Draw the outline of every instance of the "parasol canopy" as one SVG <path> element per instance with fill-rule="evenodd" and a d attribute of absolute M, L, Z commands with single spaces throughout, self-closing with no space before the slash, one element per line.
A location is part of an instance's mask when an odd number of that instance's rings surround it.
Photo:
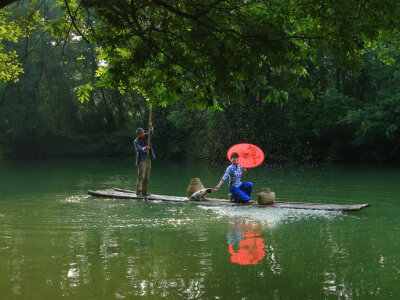
<path fill-rule="evenodd" d="M 233 146 L 229 149 L 227 153 L 228 159 L 232 162 L 231 158 L 231 154 L 236 151 L 239 155 L 239 163 L 242 167 L 247 168 L 251 168 L 259 166 L 264 160 L 265 156 L 262 150 L 258 147 L 252 144 L 244 143 L 240 143 L 242 144 L 237 144 Z"/>

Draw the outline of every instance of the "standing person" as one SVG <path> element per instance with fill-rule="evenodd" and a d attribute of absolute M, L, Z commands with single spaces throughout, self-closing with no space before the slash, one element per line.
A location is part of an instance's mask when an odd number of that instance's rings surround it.
<path fill-rule="evenodd" d="M 147 145 L 148 137 L 148 133 L 145 133 L 143 128 L 138 128 L 136 131 L 137 138 L 134 141 L 134 145 L 136 152 L 136 165 L 138 168 L 138 176 L 137 181 L 136 192 L 137 196 L 142 196 L 142 186 L 145 174 L 146 167 L 147 163 L 147 150 L 150 149 L 150 158 L 149 163 L 151 168 L 151 160 L 155 159 L 154 151 L 151 145 Z M 152 123 L 149 123 L 149 127 L 151 127 L 151 135 L 153 135 L 153 131 Z"/>
<path fill-rule="evenodd" d="M 231 155 L 232 165 L 228 166 L 225 173 L 218 184 L 218 185 L 213 188 L 213 191 L 217 191 L 227 179 L 229 176 L 229 189 L 235 203 L 236 202 L 248 202 L 250 199 L 250 197 L 253 186 L 252 182 L 246 182 L 242 183 L 241 181 L 246 173 L 246 169 L 239 165 L 239 157 L 238 153 L 234 152 Z"/>

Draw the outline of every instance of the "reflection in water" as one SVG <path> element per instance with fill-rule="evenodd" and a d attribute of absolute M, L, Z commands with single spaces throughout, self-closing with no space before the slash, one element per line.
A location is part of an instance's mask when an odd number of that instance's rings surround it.
<path fill-rule="evenodd" d="M 233 229 L 233 231 L 228 232 L 227 238 L 228 238 L 229 249 L 230 259 L 232 263 L 236 263 L 242 265 L 246 265 L 257 264 L 264 258 L 265 254 L 265 245 L 263 237 L 259 237 L 261 234 L 260 225 L 246 224 L 240 224 Z"/>
<path fill-rule="evenodd" d="M 17 245 L 13 245 L 11 249 L 11 254 L 10 259 L 7 265 L 7 269 L 9 276 L 9 282 L 11 286 L 12 292 L 15 295 L 21 295 L 22 293 L 22 282 L 23 278 L 22 269 L 24 262 L 24 255 L 23 255 L 21 250 Z"/>
<path fill-rule="evenodd" d="M 23 230 L 15 230 L 6 226 L 4 233 L 4 239 L 6 247 L 3 247 L 2 243 L 0 243 L 0 249 L 9 252 L 9 257 L 6 266 L 8 277 L 10 287 L 11 285 L 11 290 L 14 295 L 22 295 L 22 287 L 23 275 L 22 271 L 25 260 L 24 256 L 21 249 L 25 242 L 25 238 Z"/>

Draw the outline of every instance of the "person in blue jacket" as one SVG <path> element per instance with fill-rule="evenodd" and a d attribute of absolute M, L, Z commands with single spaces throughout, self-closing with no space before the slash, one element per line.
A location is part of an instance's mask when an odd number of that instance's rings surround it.
<path fill-rule="evenodd" d="M 239 154 L 235 152 L 231 154 L 232 165 L 228 166 L 225 173 L 218 184 L 218 185 L 213 188 L 213 191 L 217 191 L 228 178 L 229 176 L 229 189 L 232 196 L 234 202 L 249 202 L 250 198 L 253 187 L 253 183 L 247 182 L 242 183 L 241 181 L 246 173 L 246 169 L 239 165 Z"/>
<path fill-rule="evenodd" d="M 136 152 L 136 165 L 138 168 L 138 173 L 136 189 L 136 194 L 141 197 L 142 193 L 142 186 L 144 179 L 145 172 L 147 163 L 147 151 L 149 148 L 150 158 L 149 163 L 151 169 L 151 160 L 155 160 L 155 154 L 153 149 L 151 145 L 147 145 L 148 139 L 148 133 L 145 133 L 143 128 L 138 128 L 136 131 L 136 138 L 134 141 L 134 145 Z M 152 136 L 154 131 L 151 123 L 149 123 L 149 127 L 151 127 L 151 134 Z"/>

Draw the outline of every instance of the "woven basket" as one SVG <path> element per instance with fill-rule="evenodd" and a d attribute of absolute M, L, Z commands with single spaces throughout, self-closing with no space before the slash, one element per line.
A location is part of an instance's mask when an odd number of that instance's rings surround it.
<path fill-rule="evenodd" d="M 192 178 L 189 185 L 187 189 L 187 197 L 190 198 L 192 194 L 202 189 L 204 189 L 204 187 L 200 180 L 200 178 Z"/>
<path fill-rule="evenodd" d="M 260 193 L 257 194 L 258 202 L 258 204 L 262 205 L 273 204 L 275 200 L 275 192 L 273 192 L 269 189 L 271 188 L 262 188 Z"/>

